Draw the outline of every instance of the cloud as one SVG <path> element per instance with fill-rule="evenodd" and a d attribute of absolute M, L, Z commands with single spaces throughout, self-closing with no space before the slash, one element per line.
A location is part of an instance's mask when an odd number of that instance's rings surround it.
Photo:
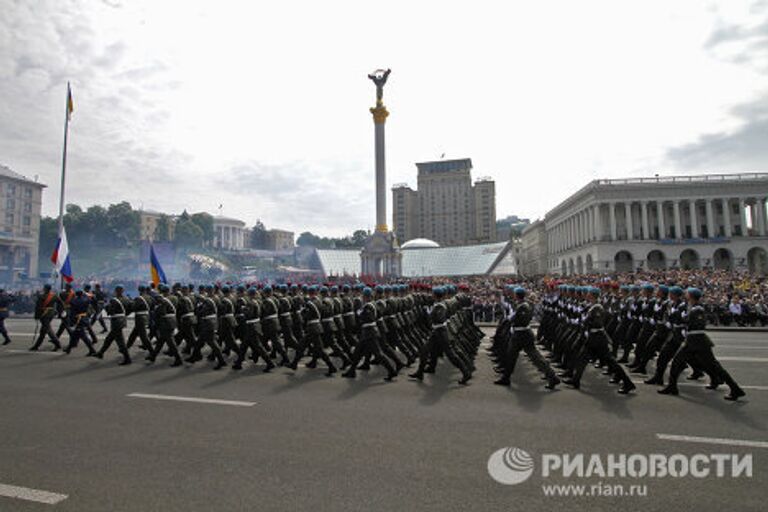
<path fill-rule="evenodd" d="M 683 170 L 700 172 L 711 171 L 733 172 L 738 170 L 745 171 L 768 171 L 768 100 L 767 96 L 756 102 L 742 105 L 732 109 L 732 114 L 743 121 L 741 127 L 730 133 L 725 132 L 702 135 L 696 142 L 669 149 L 666 157 Z"/>

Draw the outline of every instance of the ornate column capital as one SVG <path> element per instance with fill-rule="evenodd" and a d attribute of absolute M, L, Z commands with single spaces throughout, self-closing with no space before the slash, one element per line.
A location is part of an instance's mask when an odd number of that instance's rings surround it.
<path fill-rule="evenodd" d="M 370 108 L 370 111 L 373 115 L 375 125 L 376 124 L 384 124 L 389 113 L 384 105 L 379 103 L 376 107 Z"/>

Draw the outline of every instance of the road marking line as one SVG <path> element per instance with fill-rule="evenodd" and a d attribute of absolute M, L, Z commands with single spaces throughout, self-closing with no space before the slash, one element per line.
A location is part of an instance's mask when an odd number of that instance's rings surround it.
<path fill-rule="evenodd" d="M 53 505 L 58 503 L 68 498 L 68 495 L 22 487 L 4 484 L 0 484 L 0 496 Z"/>
<path fill-rule="evenodd" d="M 762 441 L 757 441 L 741 440 L 721 438 L 714 438 L 694 436 L 663 434 L 656 434 L 656 437 L 663 440 L 710 444 L 750 447 L 757 448 L 768 448 L 768 442 Z"/>
<path fill-rule="evenodd" d="M 727 356 L 718 356 L 717 359 L 721 361 L 749 362 L 768 362 L 768 358 L 752 357 Z"/>
<path fill-rule="evenodd" d="M 677 386 L 695 387 L 703 389 L 705 388 L 705 381 L 698 381 L 694 382 L 679 382 Z M 768 391 L 768 386 L 754 385 L 740 385 L 741 388 L 744 389 L 764 391 Z M 641 379 L 632 379 L 632 382 L 636 384 L 643 384 L 645 380 Z M 723 383 L 721 390 L 722 389 L 727 389 Z M 653 389 L 652 387 L 648 387 L 648 389 Z"/>
<path fill-rule="evenodd" d="M 5 351 L 9 353 L 37 355 L 60 356 L 65 354 L 61 351 L 54 352 L 45 350 L 39 351 L 32 351 L 20 349 L 6 349 Z"/>
<path fill-rule="evenodd" d="M 127 394 L 128 397 L 139 398 L 179 401 L 211 404 L 228 405 L 234 406 L 249 407 L 256 405 L 256 402 L 238 401 L 228 400 L 212 399 L 178 396 L 153 394 L 135 393 Z"/>
<path fill-rule="evenodd" d="M 768 345 L 764 346 L 757 346 L 737 345 L 732 346 L 720 346 L 716 347 L 716 352 L 723 350 L 735 349 L 738 350 L 768 350 Z"/>

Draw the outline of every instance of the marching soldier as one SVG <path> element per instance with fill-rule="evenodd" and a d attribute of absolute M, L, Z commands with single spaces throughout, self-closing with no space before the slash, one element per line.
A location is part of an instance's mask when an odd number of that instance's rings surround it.
<path fill-rule="evenodd" d="M 370 355 L 374 357 L 384 366 L 388 373 L 385 381 L 391 381 L 397 376 L 397 372 L 390 362 L 382 352 L 379 343 L 381 337 L 377 327 L 377 311 L 373 301 L 373 292 L 370 287 L 363 288 L 363 303 L 357 315 L 360 322 L 360 333 L 358 342 L 352 355 L 349 368 L 342 376 L 348 378 L 356 378 L 356 366 L 364 356 Z"/>
<path fill-rule="evenodd" d="M 110 321 L 110 328 L 108 333 L 100 350 L 92 356 L 101 359 L 114 341 L 117 345 L 119 350 L 123 357 L 119 365 L 128 365 L 132 363 L 125 341 L 123 331 L 127 323 L 126 319 L 127 315 L 130 311 L 131 304 L 129 299 L 123 295 L 124 289 L 123 285 L 116 285 L 114 291 L 114 295 L 106 305 L 105 309 Z"/>
<path fill-rule="evenodd" d="M 142 285 L 138 285 L 138 296 L 133 301 L 132 308 L 134 316 L 134 326 L 128 337 L 127 346 L 130 350 L 138 337 L 142 349 L 151 353 L 152 347 L 148 336 L 149 320 L 149 316 L 152 309 L 152 299 L 146 292 L 146 287 Z"/>
<path fill-rule="evenodd" d="M 182 366 L 183 362 L 178 347 L 175 341 L 174 336 L 177 325 L 177 310 L 178 300 L 176 296 L 170 294 L 170 290 L 167 284 L 161 284 L 157 287 L 160 294 L 155 304 L 154 314 L 157 327 L 157 341 L 154 349 L 145 359 L 151 363 L 153 363 L 158 355 L 166 344 L 175 361 L 169 366 L 174 367 Z"/>
<path fill-rule="evenodd" d="M 86 295 L 83 290 L 77 290 L 74 297 L 70 303 L 71 328 L 73 332 L 68 345 L 63 351 L 65 354 L 69 354 L 73 349 L 77 347 L 80 338 L 88 349 L 87 357 L 94 356 L 96 352 L 90 339 L 89 328 L 91 316 L 93 311 L 91 298 Z"/>
<path fill-rule="evenodd" d="M 8 334 L 5 324 L 5 320 L 9 315 L 9 307 L 13 299 L 6 293 L 4 289 L 0 289 L 0 333 L 4 339 L 3 345 L 11 344 L 11 340 Z"/>
<path fill-rule="evenodd" d="M 58 337 L 53 330 L 51 324 L 58 310 L 61 306 L 59 296 L 53 292 L 50 284 L 45 284 L 42 293 L 38 295 L 35 310 L 35 319 L 40 322 L 40 326 L 38 338 L 29 350 L 32 351 L 37 351 L 44 340 L 47 336 L 54 347 L 53 351 L 57 351 L 62 347 Z"/>
<path fill-rule="evenodd" d="M 730 387 L 730 393 L 723 398 L 730 401 L 736 401 L 746 393 L 723 367 L 714 355 L 712 349 L 714 345 L 706 333 L 706 312 L 700 302 L 702 294 L 701 290 L 692 287 L 687 289 L 688 310 L 687 315 L 687 329 L 684 341 L 674 357 L 671 367 L 669 381 L 666 387 L 657 392 L 661 394 L 678 395 L 677 381 L 681 372 L 689 362 L 696 361 L 703 370 L 719 382 L 724 382 Z"/>

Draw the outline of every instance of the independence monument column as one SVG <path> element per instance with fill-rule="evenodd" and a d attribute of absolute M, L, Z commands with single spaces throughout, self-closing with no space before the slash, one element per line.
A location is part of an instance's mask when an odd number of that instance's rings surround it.
<path fill-rule="evenodd" d="M 368 76 L 376 86 L 376 106 L 370 109 L 375 124 L 375 166 L 376 188 L 376 230 L 366 243 L 361 254 L 361 270 L 364 275 L 375 276 L 399 276 L 401 272 L 401 256 L 398 243 L 393 232 L 388 231 L 386 216 L 386 171 L 385 148 L 385 122 L 389 113 L 383 103 L 383 89 L 391 70 L 377 70 Z"/>

